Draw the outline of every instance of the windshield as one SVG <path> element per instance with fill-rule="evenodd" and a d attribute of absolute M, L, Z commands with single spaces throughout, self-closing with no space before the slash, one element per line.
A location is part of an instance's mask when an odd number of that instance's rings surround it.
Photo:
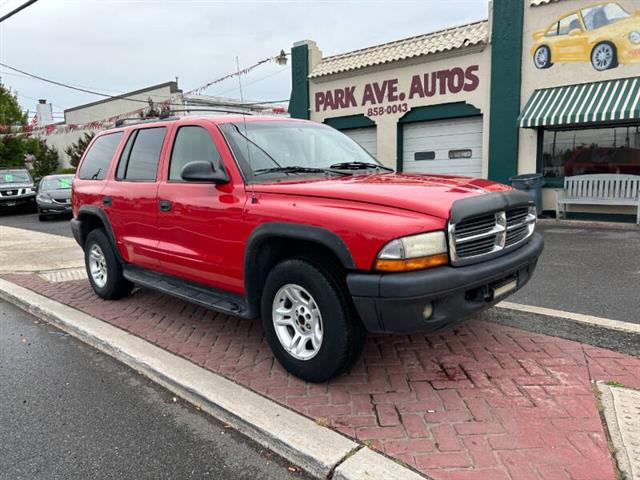
<path fill-rule="evenodd" d="M 263 172 L 268 169 L 277 171 L 270 171 L 268 176 L 285 174 L 276 170 L 288 167 L 302 167 L 310 169 L 329 169 L 336 164 L 347 162 L 356 162 L 379 165 L 371 155 L 352 139 L 332 128 L 321 124 L 307 123 L 291 121 L 251 121 L 244 124 L 223 124 L 221 127 L 245 175 L 250 178 L 258 171 Z M 316 172 L 308 171 L 300 173 L 312 175 L 324 175 L 320 170 Z"/>
<path fill-rule="evenodd" d="M 40 191 L 62 190 L 71 189 L 73 177 L 71 174 L 67 176 L 53 177 L 47 177 L 43 179 L 40 183 Z"/>
<path fill-rule="evenodd" d="M 32 183 L 32 180 L 29 174 L 26 170 L 0 170 L 0 184 L 23 183 Z"/>
<path fill-rule="evenodd" d="M 594 30 L 631 16 L 618 4 L 612 3 L 607 4 L 595 6 L 583 9 L 582 12 L 583 19 L 587 30 Z"/>

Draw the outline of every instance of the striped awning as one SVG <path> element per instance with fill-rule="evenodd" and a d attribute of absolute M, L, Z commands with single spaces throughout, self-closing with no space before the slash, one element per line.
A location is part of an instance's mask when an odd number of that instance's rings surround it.
<path fill-rule="evenodd" d="M 629 120 L 640 120 L 640 77 L 630 78 L 536 90 L 530 98 L 518 119 L 521 128 L 554 127 L 581 124 L 593 124 Z"/>

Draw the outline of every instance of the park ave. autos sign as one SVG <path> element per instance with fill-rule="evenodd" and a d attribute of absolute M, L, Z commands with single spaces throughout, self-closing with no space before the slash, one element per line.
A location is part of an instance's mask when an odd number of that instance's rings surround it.
<path fill-rule="evenodd" d="M 314 100 L 315 112 L 344 109 L 358 107 L 369 107 L 365 115 L 370 116 L 408 112 L 407 101 L 422 98 L 427 98 L 474 91 L 479 87 L 478 65 L 472 65 L 465 69 L 457 67 L 421 74 L 414 75 L 411 79 L 408 91 L 399 91 L 399 80 L 395 78 L 368 83 L 361 87 L 352 86 L 316 92 Z"/>

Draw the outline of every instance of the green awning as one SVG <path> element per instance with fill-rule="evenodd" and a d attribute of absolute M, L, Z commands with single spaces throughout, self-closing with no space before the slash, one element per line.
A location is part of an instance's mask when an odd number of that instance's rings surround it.
<path fill-rule="evenodd" d="M 578 124 L 592 124 L 630 120 L 640 121 L 640 76 L 623 79 L 535 90 L 523 110 L 518 120 L 520 127 L 527 128 L 568 126 Z"/>

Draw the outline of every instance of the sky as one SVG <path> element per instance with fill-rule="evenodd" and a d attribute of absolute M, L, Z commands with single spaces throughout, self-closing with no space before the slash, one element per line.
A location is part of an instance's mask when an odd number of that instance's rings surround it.
<path fill-rule="evenodd" d="M 307 39 L 315 41 L 325 56 L 332 55 L 487 18 L 487 0 L 341 0 L 294 1 L 192 0 L 40 0 L 34 4 L 0 24 L 0 62 L 46 78 L 114 95 L 173 80 L 178 77 L 179 88 L 186 91 L 235 71 L 237 56 L 241 68 L 278 54 L 282 49 L 289 51 L 294 42 Z M 38 98 L 44 98 L 53 104 L 54 115 L 60 121 L 63 109 L 98 100 L 102 97 L 74 91 L 23 76 L 0 66 L 0 77 L 3 83 L 16 91 L 22 107 L 33 112 Z M 290 63 L 285 67 L 270 62 L 242 77 L 244 100 L 264 101 L 287 100 L 290 94 L 291 76 Z M 234 78 L 208 88 L 204 94 L 239 98 L 238 79 Z M 0 0 L 0 16 L 9 12 L 27 0 Z"/>

